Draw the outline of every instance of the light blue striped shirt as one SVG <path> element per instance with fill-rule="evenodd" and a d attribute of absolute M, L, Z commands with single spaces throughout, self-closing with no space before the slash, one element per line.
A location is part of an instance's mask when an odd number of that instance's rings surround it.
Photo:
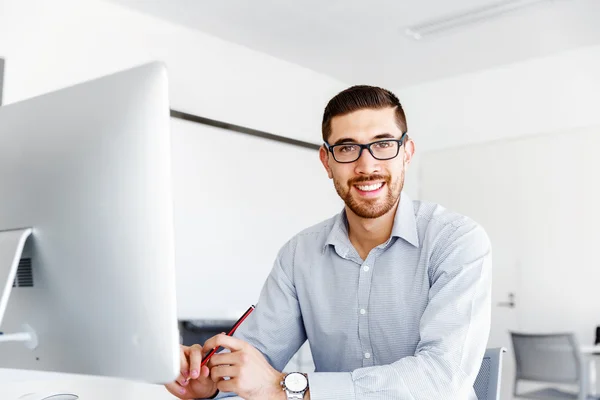
<path fill-rule="evenodd" d="M 304 342 L 308 339 L 316 371 L 308 374 L 311 400 L 458 399 L 476 399 L 472 387 L 481 364 L 489 335 L 491 303 L 491 246 L 485 231 L 472 220 L 435 204 L 412 200 L 402 192 L 391 236 L 387 242 L 374 248 L 363 261 L 349 240 L 345 212 L 299 233 L 284 245 L 263 288 L 255 310 L 235 334 L 261 351 L 272 366 L 280 372 Z"/>

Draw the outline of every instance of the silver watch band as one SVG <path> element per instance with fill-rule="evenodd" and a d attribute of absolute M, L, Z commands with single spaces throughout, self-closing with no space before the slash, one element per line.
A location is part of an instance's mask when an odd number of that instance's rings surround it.
<path fill-rule="evenodd" d="M 302 400 L 304 396 L 304 394 L 302 393 L 293 393 L 286 390 L 287 399 L 290 400 Z"/>

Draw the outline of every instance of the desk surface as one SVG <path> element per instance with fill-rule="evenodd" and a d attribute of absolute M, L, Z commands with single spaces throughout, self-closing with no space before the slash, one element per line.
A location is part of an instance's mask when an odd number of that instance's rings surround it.
<path fill-rule="evenodd" d="M 162 385 L 158 385 L 132 381 L 100 377 L 66 374 L 50 373 L 35 371 L 24 371 L 4 369 L 0 369 L 0 400 L 16 400 L 27 393 L 44 393 L 61 392 L 73 393 L 79 396 L 81 400 L 104 400 L 108 399 L 123 400 L 177 400 L 177 398 L 170 394 Z M 241 398 L 235 397 L 233 399 Z"/>
<path fill-rule="evenodd" d="M 600 345 L 588 345 L 586 346 L 580 346 L 580 350 L 583 354 L 594 355 L 600 355 Z"/>
<path fill-rule="evenodd" d="M 8 383 L 3 383 L 0 389 L 0 397 L 4 400 L 15 400 L 28 393 L 40 393 L 49 394 L 53 392 L 60 392 L 73 393 L 79 396 L 81 400 L 130 399 L 161 400 L 175 400 L 176 398 L 166 391 L 163 386 L 120 381 L 88 379 L 75 379 L 73 380 L 49 380 L 27 381 Z"/>

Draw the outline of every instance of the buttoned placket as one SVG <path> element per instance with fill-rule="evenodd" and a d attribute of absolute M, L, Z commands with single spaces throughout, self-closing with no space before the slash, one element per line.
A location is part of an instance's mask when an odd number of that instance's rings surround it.
<path fill-rule="evenodd" d="M 375 261 L 381 250 L 375 247 L 369 254 L 365 260 L 359 265 L 358 294 L 358 327 L 359 339 L 362 352 L 362 367 L 374 366 L 374 361 L 372 344 L 370 336 L 369 315 L 369 301 Z"/>

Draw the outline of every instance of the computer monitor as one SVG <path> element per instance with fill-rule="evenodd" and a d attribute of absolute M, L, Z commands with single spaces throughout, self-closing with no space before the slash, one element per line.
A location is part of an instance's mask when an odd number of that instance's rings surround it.
<path fill-rule="evenodd" d="M 9 282 L 0 282 L 0 294 L 10 291 L 4 316 L 0 316 L 0 368 L 27 369 L 123 378 L 155 383 L 172 382 L 179 372 L 179 335 L 177 325 L 174 260 L 174 240 L 171 174 L 170 114 L 166 68 L 160 63 L 152 63 L 0 108 L 0 274 Z M 28 330 L 24 324 L 33 329 L 38 343 L 11 341 Z M 16 255 L 20 268 L 16 282 L 9 260 Z M 23 253 L 19 253 L 18 239 L 25 239 Z M 30 227 L 32 235 L 23 234 Z"/>

